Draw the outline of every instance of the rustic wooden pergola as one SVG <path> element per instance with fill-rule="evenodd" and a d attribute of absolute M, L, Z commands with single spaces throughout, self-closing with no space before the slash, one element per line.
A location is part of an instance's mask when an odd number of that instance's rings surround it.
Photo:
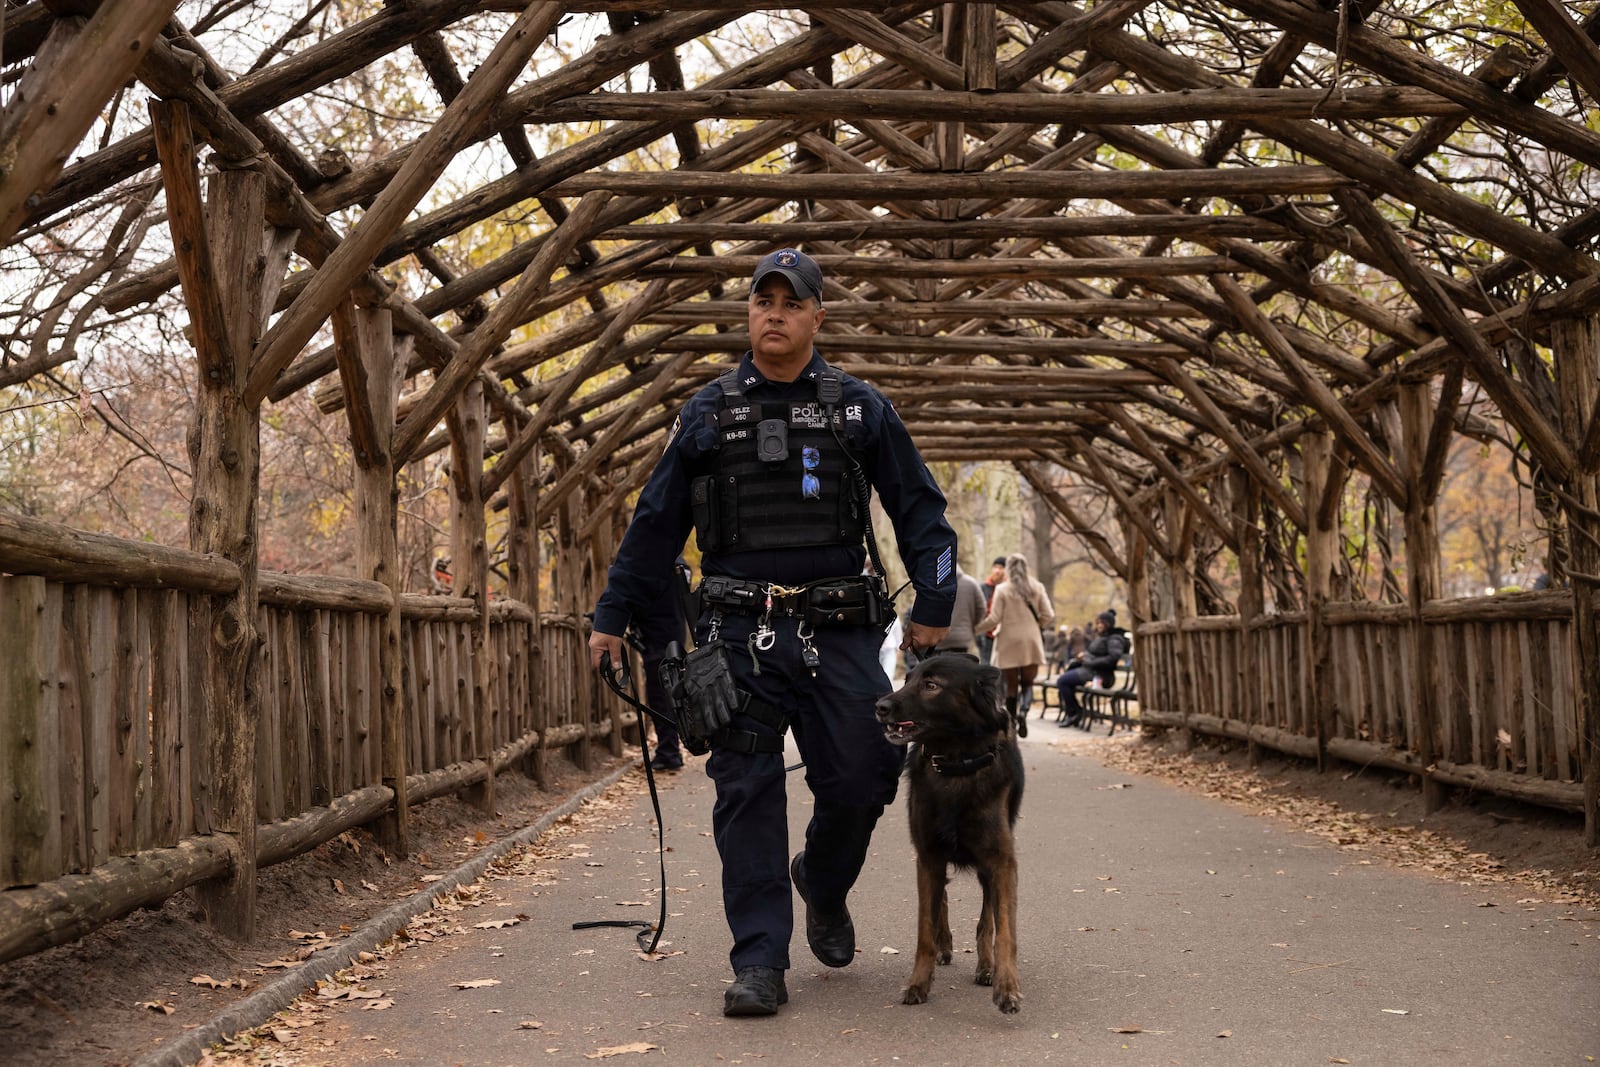
<path fill-rule="evenodd" d="M 1009 463 L 1126 585 L 1135 620 L 1142 721 L 1415 772 L 1429 793 L 1464 784 L 1585 812 L 1589 843 L 1600 844 L 1600 661 L 1593 594 L 1600 579 L 1600 212 L 1590 206 L 1600 141 L 1588 118 L 1600 91 L 1600 19 L 1551 0 L 1516 0 L 1517 25 L 1485 25 L 1471 2 L 1395 12 L 1363 0 L 868 2 L 395 0 L 322 37 L 286 35 L 247 70 L 217 60 L 230 4 L 186 26 L 175 0 L 33 0 L 3 9 L 3 73 L 12 86 L 0 122 L 0 239 L 18 256 L 63 234 L 104 243 L 0 351 L 0 388 L 48 375 L 144 308 L 182 299 L 194 355 L 190 544 L 155 546 L 0 512 L 0 631 L 16 653 L 1 673 L 0 960 L 71 938 L 129 909 L 194 885 L 221 926 L 249 935 L 255 870 L 364 823 L 404 850 L 408 805 L 461 789 L 491 805 L 496 769 L 604 740 L 616 748 L 635 722 L 600 698 L 584 660 L 581 621 L 677 407 L 745 348 L 743 285 L 758 257 L 778 245 L 804 246 L 827 273 L 825 355 L 890 393 L 929 461 Z M 262 411 L 308 389 L 325 413 L 343 412 L 355 469 L 354 575 L 270 574 L 259 567 L 256 504 Z M 1551 536 L 1552 592 L 1442 601 L 1434 513 L 1450 445 L 1460 434 L 1504 443 L 1525 462 Z M 422 136 L 354 163 L 279 121 L 279 112 L 404 49 L 438 108 Z M 447 449 L 452 457 L 454 587 L 448 597 L 406 594 L 395 555 L 395 476 L 409 463 Z M 1353 498 L 1403 516 L 1406 590 L 1393 604 L 1361 600 L 1340 547 L 1341 514 Z M 1107 500 L 1121 528 L 1101 531 L 1059 487 L 1063 475 Z M 487 172 L 466 196 L 438 198 L 439 178 L 468 151 Z M 1220 548 L 1235 560 L 1241 593 L 1225 603 L 1199 560 Z M 718 65 L 681 62 L 693 45 L 737 38 L 740 54 Z M 128 227 L 155 218 L 167 252 L 131 254 Z M 148 98 L 149 122 L 107 124 L 107 102 Z M 487 522 L 503 511 L 505 583 L 492 578 Z M 462 269 L 440 248 L 467 243 L 507 250 Z"/>

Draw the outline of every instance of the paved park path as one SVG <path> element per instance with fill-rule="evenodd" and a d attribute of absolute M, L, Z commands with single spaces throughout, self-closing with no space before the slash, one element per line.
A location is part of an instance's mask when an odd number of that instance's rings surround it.
<path fill-rule="evenodd" d="M 575 920 L 656 917 L 659 878 L 648 796 L 625 785 L 484 886 L 478 905 L 437 919 L 461 932 L 410 948 L 380 965 L 366 983 L 393 1006 L 365 1011 L 361 1000 L 339 1001 L 292 1063 L 493 1067 L 544 1063 L 823 1064 L 1477 1065 L 1580 1064 L 1600 1061 L 1600 914 L 1532 900 L 1514 885 L 1467 886 L 1385 866 L 1280 822 L 1103 766 L 1080 741 L 1059 745 L 1061 730 L 1041 724 L 1023 745 L 1028 778 L 1020 825 L 1022 1012 L 1003 1017 L 971 979 L 979 891 L 971 875 L 958 875 L 950 888 L 957 959 L 938 973 L 929 1004 L 912 1008 L 898 1003 L 914 950 L 915 882 L 901 798 L 882 822 L 866 872 L 850 901 L 860 941 L 857 961 L 841 971 L 817 964 L 797 931 L 787 1005 L 776 1018 L 724 1019 L 719 1010 L 729 970 L 710 814 L 712 791 L 700 764 L 663 780 L 670 915 L 662 960 L 641 960 L 628 929 L 571 930 Z M 791 841 L 800 841 L 810 798 L 798 773 L 790 776 Z M 516 925 L 478 929 L 476 924 L 520 916 Z"/>

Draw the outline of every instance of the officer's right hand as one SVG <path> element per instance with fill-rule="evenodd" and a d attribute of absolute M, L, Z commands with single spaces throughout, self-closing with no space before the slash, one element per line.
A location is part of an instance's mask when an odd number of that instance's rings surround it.
<path fill-rule="evenodd" d="M 589 637 L 589 646 L 592 669 L 599 671 L 601 664 L 602 654 L 609 652 L 611 664 L 615 667 L 626 663 L 623 638 L 619 635 L 607 634 L 594 630 Z"/>

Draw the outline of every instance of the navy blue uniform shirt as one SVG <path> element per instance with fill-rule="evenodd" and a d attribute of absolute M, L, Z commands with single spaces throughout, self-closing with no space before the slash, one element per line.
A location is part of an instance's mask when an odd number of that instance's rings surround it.
<path fill-rule="evenodd" d="M 878 389 L 845 374 L 840 409 L 844 416 L 844 437 L 866 472 L 894 528 L 899 552 L 916 593 L 909 620 L 930 627 L 948 627 L 955 599 L 955 534 L 945 518 L 946 501 L 890 402 Z M 693 528 L 689 482 L 710 470 L 719 440 L 718 429 L 705 418 L 722 407 L 722 389 L 714 380 L 690 399 L 673 425 L 670 442 L 642 491 L 595 611 L 595 630 L 620 636 L 632 617 L 645 615 L 650 605 L 675 594 L 670 585 L 673 564 Z M 831 577 L 860 575 L 867 551 L 859 545 L 706 553 L 701 560 L 702 573 L 794 585 Z M 746 352 L 737 369 L 740 389 L 752 402 L 816 400 L 816 379 L 826 365 L 816 351 L 796 382 L 769 382 Z"/>

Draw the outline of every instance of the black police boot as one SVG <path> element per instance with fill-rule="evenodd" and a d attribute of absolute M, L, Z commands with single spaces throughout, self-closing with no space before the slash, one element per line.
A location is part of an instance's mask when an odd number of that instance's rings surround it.
<path fill-rule="evenodd" d="M 681 753 L 677 751 L 669 751 L 659 748 L 651 763 L 652 768 L 657 771 L 670 772 L 680 770 L 684 763 Z"/>
<path fill-rule="evenodd" d="M 836 913 L 825 913 L 812 906 L 803 873 L 804 855 L 803 851 L 794 855 L 790 870 L 792 881 L 806 907 L 805 927 L 808 944 L 816 958 L 828 966 L 838 968 L 846 966 L 853 961 L 855 952 L 855 936 L 853 922 L 847 908 L 842 905 Z"/>
<path fill-rule="evenodd" d="M 725 991 L 724 1016 L 760 1016 L 776 1014 L 778 1007 L 788 1001 L 783 970 L 762 966 L 747 966 L 737 970 L 734 983 Z"/>

